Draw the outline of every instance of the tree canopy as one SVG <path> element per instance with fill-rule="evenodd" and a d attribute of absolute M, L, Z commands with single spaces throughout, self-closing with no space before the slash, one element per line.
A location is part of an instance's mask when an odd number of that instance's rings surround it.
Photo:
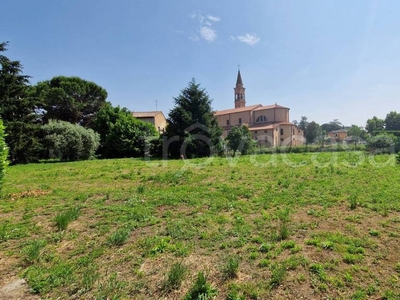
<path fill-rule="evenodd" d="M 6 128 L 5 131 L 6 135 L 5 139 L 9 149 L 10 161 L 13 163 L 25 163 L 37 160 L 41 147 L 37 137 L 39 128 L 36 114 L 37 102 L 35 98 L 29 96 L 28 92 L 29 76 L 22 74 L 22 64 L 18 61 L 13 61 L 4 55 L 0 55 L 0 117 L 3 121 Z M 0 43 L 0 53 L 6 51 L 8 43 Z"/>
<path fill-rule="evenodd" d="M 154 137 L 159 135 L 155 128 L 152 124 L 134 118 L 131 112 L 127 108 L 113 107 L 110 103 L 106 103 L 100 110 L 97 115 L 92 127 L 100 134 L 100 146 L 98 152 L 102 158 L 142 157 L 143 157 L 147 150 L 146 145 L 149 146 L 147 138 Z"/>
<path fill-rule="evenodd" d="M 242 126 L 237 126 L 233 127 L 226 138 L 228 147 L 232 150 L 233 150 L 233 157 L 237 153 L 235 152 L 239 150 L 242 154 L 247 154 L 253 147 L 255 142 L 252 138 L 250 131 L 247 126 L 241 125 Z"/>
<path fill-rule="evenodd" d="M 385 122 L 383 119 L 377 118 L 375 115 L 372 119 L 368 119 L 366 125 L 365 129 L 370 135 L 374 135 L 377 133 L 382 132 L 385 128 Z"/>
<path fill-rule="evenodd" d="M 313 121 L 309 123 L 306 128 L 305 133 L 306 142 L 307 144 L 314 143 L 317 139 L 319 137 L 322 135 L 322 131 L 321 126 L 317 123 Z"/>
<path fill-rule="evenodd" d="M 42 108 L 44 112 L 44 121 L 46 122 L 50 119 L 54 119 L 66 121 L 75 124 L 79 124 L 85 127 L 89 127 L 96 114 L 105 103 L 107 97 L 107 93 L 105 89 L 92 82 L 76 77 L 57 76 L 47 81 L 39 82 L 35 87 L 35 95 L 40 100 Z"/>
<path fill-rule="evenodd" d="M 391 111 L 391 112 L 387 114 L 384 122 L 385 124 L 385 130 L 388 131 L 400 131 L 400 113 L 398 113 L 395 111 Z"/>
<path fill-rule="evenodd" d="M 169 138 L 175 138 L 178 140 L 169 145 L 169 150 L 172 157 L 178 157 L 183 154 L 186 157 L 202 157 L 212 155 L 220 143 L 220 139 L 222 132 L 213 113 L 211 106 L 211 101 L 206 91 L 192 79 L 186 88 L 182 90 L 180 94 L 174 99 L 175 105 L 169 114 L 168 125 L 166 131 Z"/>

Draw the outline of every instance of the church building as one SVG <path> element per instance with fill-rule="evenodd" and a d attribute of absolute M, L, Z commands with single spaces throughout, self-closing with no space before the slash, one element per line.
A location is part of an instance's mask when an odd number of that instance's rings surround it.
<path fill-rule="evenodd" d="M 237 77 L 236 86 L 234 89 L 234 100 L 235 108 L 231 109 L 217 111 L 213 114 L 216 116 L 218 123 L 223 129 L 223 138 L 226 138 L 230 130 L 235 126 L 244 125 L 248 127 L 254 139 L 257 140 L 259 145 L 268 146 L 294 146 L 303 144 L 303 131 L 294 124 L 289 121 L 289 108 L 276 104 L 264 106 L 260 104 L 246 106 L 246 101 L 245 90 L 239 69 Z"/>

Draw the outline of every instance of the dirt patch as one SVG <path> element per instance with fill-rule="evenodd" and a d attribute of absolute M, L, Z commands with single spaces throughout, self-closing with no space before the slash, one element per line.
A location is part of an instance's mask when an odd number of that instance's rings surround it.
<path fill-rule="evenodd" d="M 30 290 L 28 285 L 24 279 L 15 279 L 15 278 L 11 281 L 10 281 L 5 285 L 1 287 L 0 288 L 0 299 L 5 300 L 14 300 L 18 299 L 31 300 L 41 299 L 37 296 L 30 293 Z"/>

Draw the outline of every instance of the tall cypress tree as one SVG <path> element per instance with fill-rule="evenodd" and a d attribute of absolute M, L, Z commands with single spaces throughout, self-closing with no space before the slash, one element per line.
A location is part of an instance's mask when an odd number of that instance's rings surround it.
<path fill-rule="evenodd" d="M 199 84 L 196 84 L 195 79 L 191 80 L 186 88 L 182 90 L 178 97 L 174 98 L 175 105 L 169 114 L 167 130 L 167 135 L 170 141 L 177 140 L 169 144 L 169 152 L 171 156 L 176 158 L 182 155 L 189 158 L 198 157 L 203 157 L 211 155 L 217 151 L 220 144 L 220 139 L 222 132 L 213 113 L 211 106 L 212 101 L 205 90 L 201 88 Z"/>

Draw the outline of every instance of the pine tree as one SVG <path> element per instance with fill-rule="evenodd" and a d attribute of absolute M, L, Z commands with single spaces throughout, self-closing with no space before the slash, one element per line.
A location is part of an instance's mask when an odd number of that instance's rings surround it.
<path fill-rule="evenodd" d="M 37 160 L 40 149 L 40 144 L 37 137 L 39 127 L 36 123 L 36 113 L 35 115 L 36 102 L 35 98 L 29 97 L 28 92 L 29 76 L 22 75 L 22 64 L 18 61 L 13 61 L 3 55 L 0 55 L 0 117 L 3 121 L 6 128 L 6 142 L 9 148 L 10 161 L 13 163 L 25 163 Z M 0 53 L 6 51 L 8 43 L 0 43 Z"/>
<path fill-rule="evenodd" d="M 178 97 L 174 98 L 175 106 L 170 112 L 168 121 L 167 134 L 170 141 L 177 140 L 168 144 L 168 148 L 171 156 L 176 158 L 182 155 L 188 158 L 209 156 L 220 150 L 220 141 L 222 130 L 219 126 L 211 108 L 211 101 L 206 91 L 192 79 L 187 88 L 182 90 Z"/>

